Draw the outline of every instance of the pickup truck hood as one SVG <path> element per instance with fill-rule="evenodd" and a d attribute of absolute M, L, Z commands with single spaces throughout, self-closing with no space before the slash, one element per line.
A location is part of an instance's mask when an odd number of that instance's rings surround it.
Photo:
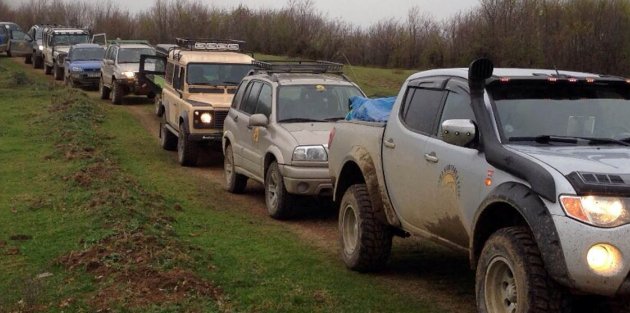
<path fill-rule="evenodd" d="M 230 94 L 214 94 L 196 93 L 190 95 L 187 99 L 195 102 L 191 102 L 192 105 L 206 105 L 211 106 L 215 108 L 230 108 L 232 101 L 234 95 Z"/>
<path fill-rule="evenodd" d="M 594 173 L 611 174 L 630 174 L 630 147 L 606 146 L 545 147 L 513 145 L 509 145 L 506 147 L 525 154 L 554 168 L 564 175 L 579 171 Z"/>
<path fill-rule="evenodd" d="M 87 61 L 74 61 L 69 64 L 72 67 L 78 67 L 85 70 L 92 69 L 100 69 L 101 67 L 101 61 L 89 60 L 85 60 Z"/>
<path fill-rule="evenodd" d="M 299 145 L 327 145 L 330 132 L 336 123 L 310 123 L 285 123 L 280 126 L 285 129 L 294 137 Z"/>
<path fill-rule="evenodd" d="M 118 64 L 118 71 L 123 72 L 139 72 L 140 63 L 124 63 L 122 64 Z"/>

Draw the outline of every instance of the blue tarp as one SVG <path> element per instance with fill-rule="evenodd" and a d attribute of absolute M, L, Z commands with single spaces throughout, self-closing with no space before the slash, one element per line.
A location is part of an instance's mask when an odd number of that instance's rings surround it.
<path fill-rule="evenodd" d="M 396 98 L 397 97 L 378 98 L 372 99 L 355 96 L 350 98 L 350 112 L 346 115 L 346 120 L 357 120 L 373 122 L 387 122 L 389 116 Z"/>

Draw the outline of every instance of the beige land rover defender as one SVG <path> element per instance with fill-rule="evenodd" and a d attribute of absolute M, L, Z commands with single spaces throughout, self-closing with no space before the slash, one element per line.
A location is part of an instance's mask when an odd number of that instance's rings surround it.
<path fill-rule="evenodd" d="M 156 105 L 156 113 L 163 118 L 160 127 L 160 139 L 162 147 L 167 150 L 178 150 L 178 162 L 185 167 L 197 165 L 198 151 L 213 142 L 221 143 L 224 121 L 239 83 L 253 68 L 253 57 L 241 52 L 244 42 L 232 40 L 194 40 L 177 38 L 177 46 L 171 47 L 164 53 L 160 53 L 156 56 L 143 56 L 141 63 L 141 76 L 152 83 L 155 89 L 162 92 Z M 166 63 L 164 74 L 155 70 L 157 61 Z M 161 75 L 165 75 L 162 82 Z"/>

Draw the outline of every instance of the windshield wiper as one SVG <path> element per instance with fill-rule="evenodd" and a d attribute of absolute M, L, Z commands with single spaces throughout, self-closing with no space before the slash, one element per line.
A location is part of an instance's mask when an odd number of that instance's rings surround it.
<path fill-rule="evenodd" d="M 325 120 L 321 120 L 308 118 L 289 118 L 287 119 L 282 120 L 278 121 L 281 123 L 284 122 L 326 122 Z"/>
<path fill-rule="evenodd" d="M 331 117 L 323 119 L 325 121 L 336 121 L 343 120 L 346 118 L 344 117 Z"/>
<path fill-rule="evenodd" d="M 614 144 L 626 146 L 630 146 L 630 143 L 620 140 L 609 138 L 581 137 L 583 136 L 566 136 L 544 135 L 533 137 L 511 137 L 507 139 L 511 142 L 515 142 L 532 141 L 537 143 L 546 144 L 553 142 L 573 144 L 577 144 L 581 141 L 586 141 L 589 145 L 606 144 Z"/>
<path fill-rule="evenodd" d="M 226 81 L 224 81 L 223 84 L 228 85 L 237 85 L 241 82 Z"/>

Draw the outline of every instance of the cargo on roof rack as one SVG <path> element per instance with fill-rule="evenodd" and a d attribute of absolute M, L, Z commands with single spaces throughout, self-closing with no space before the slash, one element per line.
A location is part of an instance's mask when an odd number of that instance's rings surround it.
<path fill-rule="evenodd" d="M 242 51 L 246 43 L 245 41 L 236 40 L 228 39 L 229 40 L 221 39 L 198 39 L 176 38 L 176 43 L 180 48 L 192 51 Z"/>
<path fill-rule="evenodd" d="M 279 73 L 311 73 L 320 74 L 324 73 L 333 74 L 343 74 L 343 64 L 333 62 L 325 61 L 253 61 L 253 63 L 256 67 L 255 71 L 263 71 L 270 74 Z"/>

